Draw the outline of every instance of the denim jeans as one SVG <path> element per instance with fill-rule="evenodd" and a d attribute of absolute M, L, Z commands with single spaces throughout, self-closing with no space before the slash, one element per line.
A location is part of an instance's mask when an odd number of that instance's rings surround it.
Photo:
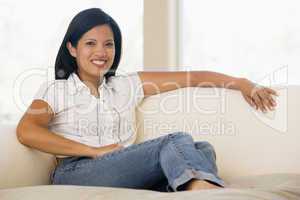
<path fill-rule="evenodd" d="M 194 142 L 190 134 L 181 132 L 177 132 L 163 136 L 138 144 L 134 144 L 128 147 L 105 154 L 96 158 L 85 157 L 85 156 L 64 158 L 51 174 L 51 180 L 52 184 L 74 185 L 94 186 L 117 187 L 139 189 L 146 189 L 165 192 L 180 191 L 183 185 L 193 179 L 205 180 L 218 186 L 225 187 L 224 181 L 217 175 L 216 156 L 213 146 L 204 141 L 198 142 Z"/>

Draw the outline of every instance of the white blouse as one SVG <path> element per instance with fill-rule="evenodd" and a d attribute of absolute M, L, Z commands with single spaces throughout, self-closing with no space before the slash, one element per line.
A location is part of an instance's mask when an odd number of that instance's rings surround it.
<path fill-rule="evenodd" d="M 54 117 L 49 123 L 49 130 L 64 137 L 90 146 L 97 147 L 116 143 L 120 143 L 126 147 L 134 143 L 136 137 L 135 114 L 135 107 L 144 99 L 144 94 L 141 80 L 136 72 L 126 75 L 111 76 L 108 80 L 104 79 L 98 90 L 101 97 L 97 98 L 90 93 L 90 89 L 80 80 L 76 73 L 72 73 L 67 80 L 59 80 L 49 81 L 42 84 L 33 99 L 39 99 L 47 102 L 54 112 Z M 69 156 L 55 155 L 58 157 L 67 157 Z"/>

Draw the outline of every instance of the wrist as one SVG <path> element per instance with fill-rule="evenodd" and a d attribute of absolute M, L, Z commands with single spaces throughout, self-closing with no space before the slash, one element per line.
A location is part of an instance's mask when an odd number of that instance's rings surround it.
<path fill-rule="evenodd" d="M 235 83 L 236 81 L 236 86 L 235 86 L 237 90 L 242 90 L 243 86 L 246 82 L 247 82 L 249 81 L 245 78 L 236 78 L 236 79 Z"/>
<path fill-rule="evenodd" d="M 91 146 L 87 146 L 86 152 L 86 156 L 91 157 L 95 157 L 97 155 L 96 150 L 96 148 Z"/>
<path fill-rule="evenodd" d="M 233 78 L 233 80 L 228 84 L 226 88 L 231 89 L 237 90 L 241 90 L 242 88 L 242 86 L 247 79 L 243 78 Z"/>

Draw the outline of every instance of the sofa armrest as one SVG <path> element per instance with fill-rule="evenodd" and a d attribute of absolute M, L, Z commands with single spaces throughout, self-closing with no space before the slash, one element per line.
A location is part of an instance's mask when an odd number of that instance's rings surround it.
<path fill-rule="evenodd" d="M 0 164 L 1 168 L 0 173 L 0 189 L 5 188 L 26 186 L 39 185 L 44 185 L 50 183 L 49 176 L 55 165 L 55 158 L 53 155 L 42 152 L 28 147 L 20 143 L 17 138 L 16 133 L 16 125 L 3 125 L 3 123 L 0 127 L 0 145 L 1 149 L 0 154 Z"/>

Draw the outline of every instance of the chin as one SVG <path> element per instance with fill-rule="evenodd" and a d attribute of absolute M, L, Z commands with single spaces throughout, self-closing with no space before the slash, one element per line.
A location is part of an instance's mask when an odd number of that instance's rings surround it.
<path fill-rule="evenodd" d="M 90 75 L 99 78 L 97 77 L 102 77 L 109 71 L 110 67 L 96 68 L 93 66 L 90 68 L 89 67 L 89 71 L 88 69 Z"/>
<path fill-rule="evenodd" d="M 98 71 L 94 73 L 93 74 L 98 77 L 100 76 L 101 77 L 105 75 L 109 70 L 101 70 L 99 71 Z"/>

